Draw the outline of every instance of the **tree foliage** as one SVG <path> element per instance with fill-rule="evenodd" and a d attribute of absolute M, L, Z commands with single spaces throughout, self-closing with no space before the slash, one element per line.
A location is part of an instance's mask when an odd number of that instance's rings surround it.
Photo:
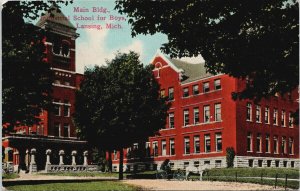
<path fill-rule="evenodd" d="M 234 166 L 234 162 L 235 152 L 233 147 L 227 147 L 226 150 L 226 158 L 227 168 L 235 167 Z"/>
<path fill-rule="evenodd" d="M 258 99 L 271 96 L 278 92 L 283 94 L 293 90 L 298 86 L 299 72 L 298 62 L 299 44 L 299 25 L 298 2 L 295 0 L 273 0 L 269 1 L 263 0 L 227 1 L 213 0 L 207 0 L 201 1 L 197 0 L 187 1 L 128 1 L 122 0 L 116 2 L 116 8 L 120 13 L 128 15 L 133 37 L 139 34 L 153 34 L 159 32 L 168 35 L 168 42 L 162 45 L 162 50 L 166 53 L 174 57 L 196 56 L 201 54 L 205 60 L 205 65 L 208 71 L 213 74 L 219 73 L 223 73 L 243 79 L 248 78 L 250 82 L 246 89 L 241 92 L 236 92 L 233 97 L 244 98 L 254 98 Z"/>
<path fill-rule="evenodd" d="M 165 125 L 168 106 L 165 98 L 160 98 L 159 93 L 159 85 L 152 73 L 152 65 L 144 66 L 140 62 L 136 53 L 131 52 L 127 54 L 118 53 L 115 58 L 102 67 L 96 66 L 92 69 L 88 69 L 84 72 L 85 77 L 81 84 L 80 88 L 77 92 L 76 97 L 74 120 L 78 128 L 78 135 L 89 142 L 91 145 L 100 147 L 107 150 L 118 150 L 123 155 L 123 149 L 132 145 L 133 143 L 143 141 L 150 136 L 152 136 L 161 128 Z M 122 169 L 121 164 L 122 160 L 121 155 L 120 160 L 120 172 Z"/>
<path fill-rule="evenodd" d="M 14 124 L 27 125 L 31 125 L 36 123 L 40 120 L 37 117 L 40 113 L 42 109 L 49 109 L 51 99 L 50 94 L 51 94 L 52 74 L 50 66 L 45 59 L 45 48 L 44 43 L 45 31 L 36 27 L 31 23 L 25 22 L 25 19 L 35 19 L 40 16 L 39 11 L 51 11 L 50 6 L 54 3 L 54 7 L 58 7 L 58 3 L 62 3 L 62 1 L 53 1 L 52 3 L 39 1 L 8 1 L 3 5 L 2 16 L 2 64 L 3 85 L 2 104 L 2 122 L 7 126 L 6 131 L 13 131 Z"/>

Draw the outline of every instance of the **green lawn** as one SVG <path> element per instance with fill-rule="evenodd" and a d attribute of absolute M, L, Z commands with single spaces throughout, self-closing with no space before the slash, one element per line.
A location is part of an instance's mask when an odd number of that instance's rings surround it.
<path fill-rule="evenodd" d="M 93 182 L 72 183 L 57 183 L 45 184 L 25 185 L 20 185 L 5 187 L 9 190 L 28 191 L 45 191 L 43 190 L 52 191 L 56 190 L 63 191 L 79 191 L 77 190 L 84 191 L 105 190 L 106 190 L 135 191 L 142 190 L 142 188 L 126 184 L 116 181 L 91 181 Z"/>
<path fill-rule="evenodd" d="M 12 179 L 19 178 L 19 175 L 15 173 L 11 173 L 7 174 L 3 173 L 5 174 L 2 174 L 2 179 Z"/>
<path fill-rule="evenodd" d="M 86 177 L 116 177 L 116 178 L 118 177 L 118 173 L 111 173 L 95 172 L 59 172 L 57 173 L 39 173 L 39 175 L 46 175 L 63 176 L 69 176 Z M 124 173 L 124 176 L 126 176 L 126 173 Z"/>

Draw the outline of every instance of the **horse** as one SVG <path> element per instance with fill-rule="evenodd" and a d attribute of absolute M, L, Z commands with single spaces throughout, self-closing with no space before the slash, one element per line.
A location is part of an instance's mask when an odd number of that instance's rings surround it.
<path fill-rule="evenodd" d="M 195 173 L 200 174 L 200 181 L 202 181 L 202 177 L 205 170 L 206 171 L 208 168 L 209 170 L 209 165 L 205 164 L 204 165 L 197 167 L 189 165 L 185 170 L 186 170 L 186 180 L 188 180 L 188 177 L 191 172 Z"/>

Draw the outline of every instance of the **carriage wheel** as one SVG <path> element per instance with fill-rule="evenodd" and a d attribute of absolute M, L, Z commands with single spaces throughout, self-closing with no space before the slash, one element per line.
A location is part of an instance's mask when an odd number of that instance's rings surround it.
<path fill-rule="evenodd" d="M 161 171 L 163 172 L 157 172 L 156 174 L 156 178 L 159 179 L 167 179 L 168 175 L 165 171 Z"/>

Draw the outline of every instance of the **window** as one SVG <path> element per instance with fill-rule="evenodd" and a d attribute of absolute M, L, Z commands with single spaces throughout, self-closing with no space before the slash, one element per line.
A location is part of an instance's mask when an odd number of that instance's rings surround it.
<path fill-rule="evenodd" d="M 281 145 L 281 151 L 283 154 L 287 154 L 286 145 L 286 137 L 283 136 L 282 138 Z"/>
<path fill-rule="evenodd" d="M 276 136 L 274 136 L 273 141 L 273 149 L 275 154 L 278 154 L 278 137 Z"/>
<path fill-rule="evenodd" d="M 264 152 L 269 153 L 270 153 L 270 137 L 267 133 L 265 141 L 266 145 L 265 143 L 266 147 L 266 151 Z"/>
<path fill-rule="evenodd" d="M 261 122 L 261 107 L 258 105 L 256 105 L 256 122 Z"/>
<path fill-rule="evenodd" d="M 294 142 L 293 138 L 289 138 L 289 154 L 292 154 L 290 155 L 294 154 Z"/>
<path fill-rule="evenodd" d="M 64 57 L 68 57 L 69 55 L 69 43 L 67 41 L 63 41 L 62 44 L 62 54 Z"/>
<path fill-rule="evenodd" d="M 174 88 L 172 87 L 173 88 L 169 88 L 168 93 L 169 100 L 174 100 Z"/>
<path fill-rule="evenodd" d="M 210 107 L 208 106 L 204 106 L 204 123 L 208 123 L 210 120 Z"/>
<path fill-rule="evenodd" d="M 184 162 L 183 166 L 185 170 L 189 165 L 189 162 Z"/>
<path fill-rule="evenodd" d="M 163 89 L 161 90 L 160 91 L 160 97 L 163 98 L 165 97 L 165 90 Z"/>
<path fill-rule="evenodd" d="M 174 128 L 174 113 L 169 113 L 169 128 Z"/>
<path fill-rule="evenodd" d="M 272 161 L 271 160 L 267 160 L 267 167 L 271 167 L 271 163 Z"/>
<path fill-rule="evenodd" d="M 189 91 L 188 87 L 184 88 L 183 89 L 183 97 L 188 97 L 189 95 Z"/>
<path fill-rule="evenodd" d="M 261 150 L 261 138 L 262 138 L 260 133 L 258 133 L 257 136 L 256 146 L 256 150 L 257 152 L 261 152 L 262 148 Z"/>
<path fill-rule="evenodd" d="M 199 122 L 199 108 L 194 108 L 194 124 L 198 124 Z"/>
<path fill-rule="evenodd" d="M 158 142 L 156 141 L 152 143 L 152 148 L 153 154 L 154 156 L 158 156 Z"/>
<path fill-rule="evenodd" d="M 290 110 L 289 115 L 289 127 L 292 128 L 293 127 L 293 123 L 292 112 Z"/>
<path fill-rule="evenodd" d="M 61 137 L 61 128 L 60 123 L 55 123 L 54 126 L 55 136 L 57 136 Z"/>
<path fill-rule="evenodd" d="M 190 138 L 189 137 L 185 137 L 184 140 L 184 145 L 185 149 L 184 152 L 185 150 L 184 154 L 190 154 Z"/>
<path fill-rule="evenodd" d="M 145 149 L 146 153 L 145 151 L 146 157 L 148 157 L 150 156 L 150 142 L 146 142 L 145 145 Z"/>
<path fill-rule="evenodd" d="M 65 103 L 63 109 L 64 107 L 64 117 L 69 117 L 70 115 L 70 104 L 68 100 L 65 100 Z"/>
<path fill-rule="evenodd" d="M 115 149 L 113 152 L 113 160 L 117 160 L 117 151 Z"/>
<path fill-rule="evenodd" d="M 216 79 L 214 82 L 215 90 L 220 90 L 221 88 L 221 86 L 220 79 Z"/>
<path fill-rule="evenodd" d="M 251 103 L 247 103 L 247 112 L 246 116 L 247 114 L 246 119 L 248 121 L 252 121 L 252 104 Z"/>
<path fill-rule="evenodd" d="M 281 125 L 282 127 L 286 127 L 285 113 L 284 109 L 283 111 L 282 109 L 281 116 Z"/>
<path fill-rule="evenodd" d="M 194 153 L 200 153 L 200 137 L 198 136 L 194 136 Z"/>
<path fill-rule="evenodd" d="M 70 125 L 66 123 L 64 125 L 64 137 L 70 137 Z"/>
<path fill-rule="evenodd" d="M 199 161 L 194 161 L 194 167 L 199 167 L 200 163 Z"/>
<path fill-rule="evenodd" d="M 267 106 L 265 109 L 265 116 L 264 117 L 265 121 L 264 119 L 265 124 L 269 124 L 270 123 L 269 114 L 269 109 Z"/>
<path fill-rule="evenodd" d="M 174 139 L 170 139 L 170 155 L 175 155 L 175 143 Z"/>
<path fill-rule="evenodd" d="M 274 125 L 278 125 L 278 110 L 276 109 L 274 109 L 273 116 L 273 123 Z"/>
<path fill-rule="evenodd" d="M 161 143 L 162 147 L 162 156 L 166 156 L 166 151 L 167 153 L 166 148 L 166 141 L 164 140 L 163 139 Z"/>
<path fill-rule="evenodd" d="M 216 150 L 217 152 L 222 151 L 222 134 L 220 133 L 216 133 L 215 137 L 216 136 L 215 141 L 216 143 L 215 142 L 216 146 Z"/>
<path fill-rule="evenodd" d="M 185 126 L 189 125 L 189 110 L 184 110 L 184 126 Z"/>
<path fill-rule="evenodd" d="M 197 85 L 193 85 L 193 95 L 195 95 L 199 94 L 199 86 Z"/>
<path fill-rule="evenodd" d="M 247 138 L 247 150 L 248 152 L 252 152 L 252 147 L 253 149 L 252 144 L 253 146 L 252 139 L 252 133 L 248 133 Z"/>
<path fill-rule="evenodd" d="M 215 121 L 221 121 L 221 104 L 219 103 L 217 104 L 215 104 Z"/>
<path fill-rule="evenodd" d="M 210 88 L 209 90 L 209 82 L 205 82 L 204 84 L 203 82 L 203 91 L 204 93 L 209 92 Z"/>
<path fill-rule="evenodd" d="M 54 54 L 58 54 L 59 55 L 61 51 L 61 43 L 59 39 L 55 39 L 55 42 L 51 43 L 53 44 L 52 51 Z"/>
<path fill-rule="evenodd" d="M 210 135 L 208 134 L 206 135 L 205 136 L 205 152 L 207 153 L 211 152 L 211 148 Z"/>
<path fill-rule="evenodd" d="M 56 104 L 54 104 L 54 113 L 56 116 L 60 116 L 61 114 L 61 112 L 60 105 Z"/>

